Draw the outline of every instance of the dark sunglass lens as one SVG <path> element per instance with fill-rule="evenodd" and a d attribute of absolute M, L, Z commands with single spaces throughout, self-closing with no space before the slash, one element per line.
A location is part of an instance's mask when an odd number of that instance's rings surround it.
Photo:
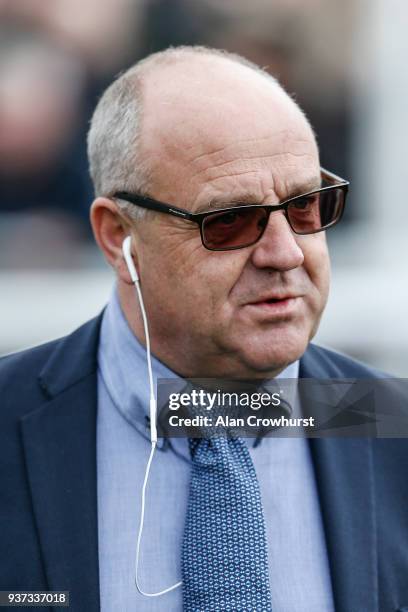
<path fill-rule="evenodd" d="M 299 234 L 307 234 L 317 232 L 334 224 L 340 217 L 342 212 L 344 201 L 344 195 L 342 189 L 338 188 L 325 191 L 298 198 L 291 203 L 288 208 L 288 216 L 290 224 L 295 232 Z"/>
<path fill-rule="evenodd" d="M 205 217 L 202 228 L 204 243 L 209 249 L 220 250 L 248 246 L 254 243 L 259 238 L 263 231 L 267 222 L 267 214 L 265 209 L 250 207 L 239 207 L 238 209 L 221 212 L 216 212 Z"/>

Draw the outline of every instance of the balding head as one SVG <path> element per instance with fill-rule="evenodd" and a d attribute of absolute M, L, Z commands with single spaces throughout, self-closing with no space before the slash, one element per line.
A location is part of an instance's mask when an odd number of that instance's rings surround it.
<path fill-rule="evenodd" d="M 251 132 L 255 120 L 275 116 L 278 123 L 282 107 L 308 126 L 300 109 L 273 77 L 259 67 L 238 55 L 204 47 L 177 47 L 150 55 L 122 74 L 103 94 L 93 116 L 88 137 L 88 151 L 92 176 L 96 195 L 109 195 L 118 190 L 123 190 L 147 193 L 154 184 L 161 182 L 160 168 L 164 162 L 177 163 L 174 152 L 183 158 L 196 140 L 200 140 L 204 151 L 208 138 L 217 140 L 221 149 L 228 142 L 228 131 L 233 120 L 244 137 Z M 123 204 L 131 216 L 137 216 L 141 209 Z"/>

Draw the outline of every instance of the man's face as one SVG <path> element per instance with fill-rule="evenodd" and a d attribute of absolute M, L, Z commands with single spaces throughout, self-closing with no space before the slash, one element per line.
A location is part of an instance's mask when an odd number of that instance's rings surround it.
<path fill-rule="evenodd" d="M 302 236 L 293 235 L 282 211 L 271 214 L 265 234 L 255 245 L 238 250 L 213 253 L 202 246 L 198 225 L 169 215 L 153 213 L 134 230 L 135 247 L 151 335 L 153 353 L 177 372 L 186 376 L 260 377 L 273 375 L 301 356 L 316 329 L 327 299 L 329 284 L 329 260 L 324 233 Z M 144 99 L 143 146 L 145 160 L 152 169 L 152 185 L 148 195 L 195 213 L 236 202 L 273 204 L 320 186 L 319 157 L 314 137 L 306 121 L 294 104 L 271 83 L 244 67 L 224 61 L 202 58 L 177 66 L 163 67 L 162 72 L 147 80 Z"/>

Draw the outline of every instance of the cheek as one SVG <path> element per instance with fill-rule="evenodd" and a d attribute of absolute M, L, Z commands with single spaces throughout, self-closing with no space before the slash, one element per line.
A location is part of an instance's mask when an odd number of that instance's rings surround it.
<path fill-rule="evenodd" d="M 330 262 L 326 239 L 324 233 L 303 237 L 305 239 L 302 248 L 305 258 L 303 266 L 311 282 L 315 289 L 316 298 L 319 302 L 319 306 L 323 307 L 326 303 L 328 295 L 330 282 Z"/>
<path fill-rule="evenodd" d="M 206 315 L 208 319 L 207 324 L 214 325 L 216 317 L 218 319 L 228 312 L 231 307 L 230 295 L 242 272 L 242 265 L 234 252 L 235 258 L 229 253 L 214 253 L 207 251 L 197 259 L 192 259 L 184 268 L 183 292 L 187 299 L 193 299 L 199 308 L 197 315 Z"/>
<path fill-rule="evenodd" d="M 149 257 L 144 258 L 141 276 L 145 289 L 146 301 L 158 317 L 172 317 L 173 321 L 189 321 L 189 326 L 198 326 L 203 328 L 214 325 L 215 318 L 223 314 L 229 307 L 229 296 L 242 271 L 242 264 L 236 252 L 212 252 L 205 249 L 200 242 L 198 246 L 192 242 L 188 245 L 185 241 L 183 249 L 166 249 L 164 243 L 159 253 L 149 253 Z"/>

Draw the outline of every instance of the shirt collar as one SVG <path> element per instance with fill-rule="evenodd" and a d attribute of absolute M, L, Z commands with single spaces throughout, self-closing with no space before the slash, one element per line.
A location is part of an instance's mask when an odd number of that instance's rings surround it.
<path fill-rule="evenodd" d="M 150 390 L 145 347 L 139 341 L 131 330 L 121 307 L 117 290 L 115 286 L 103 316 L 98 354 L 98 365 L 101 376 L 114 405 L 126 421 L 133 426 L 146 438 L 150 439 L 148 418 Z M 176 374 L 152 354 L 151 356 L 154 387 L 156 387 L 157 378 L 177 378 Z"/>
<path fill-rule="evenodd" d="M 138 430 L 143 437 L 150 441 L 149 416 L 149 382 L 145 347 L 141 344 L 132 331 L 122 310 L 116 286 L 115 285 L 103 316 L 98 353 L 98 366 L 100 375 L 108 393 L 115 407 L 126 421 Z M 169 378 L 181 378 L 152 354 L 151 356 L 154 388 L 157 389 L 157 378 Z M 299 360 L 290 365 L 277 376 L 275 380 L 280 378 L 291 379 L 298 378 L 299 370 Z M 158 448 L 163 447 L 163 440 L 158 440 Z"/>

